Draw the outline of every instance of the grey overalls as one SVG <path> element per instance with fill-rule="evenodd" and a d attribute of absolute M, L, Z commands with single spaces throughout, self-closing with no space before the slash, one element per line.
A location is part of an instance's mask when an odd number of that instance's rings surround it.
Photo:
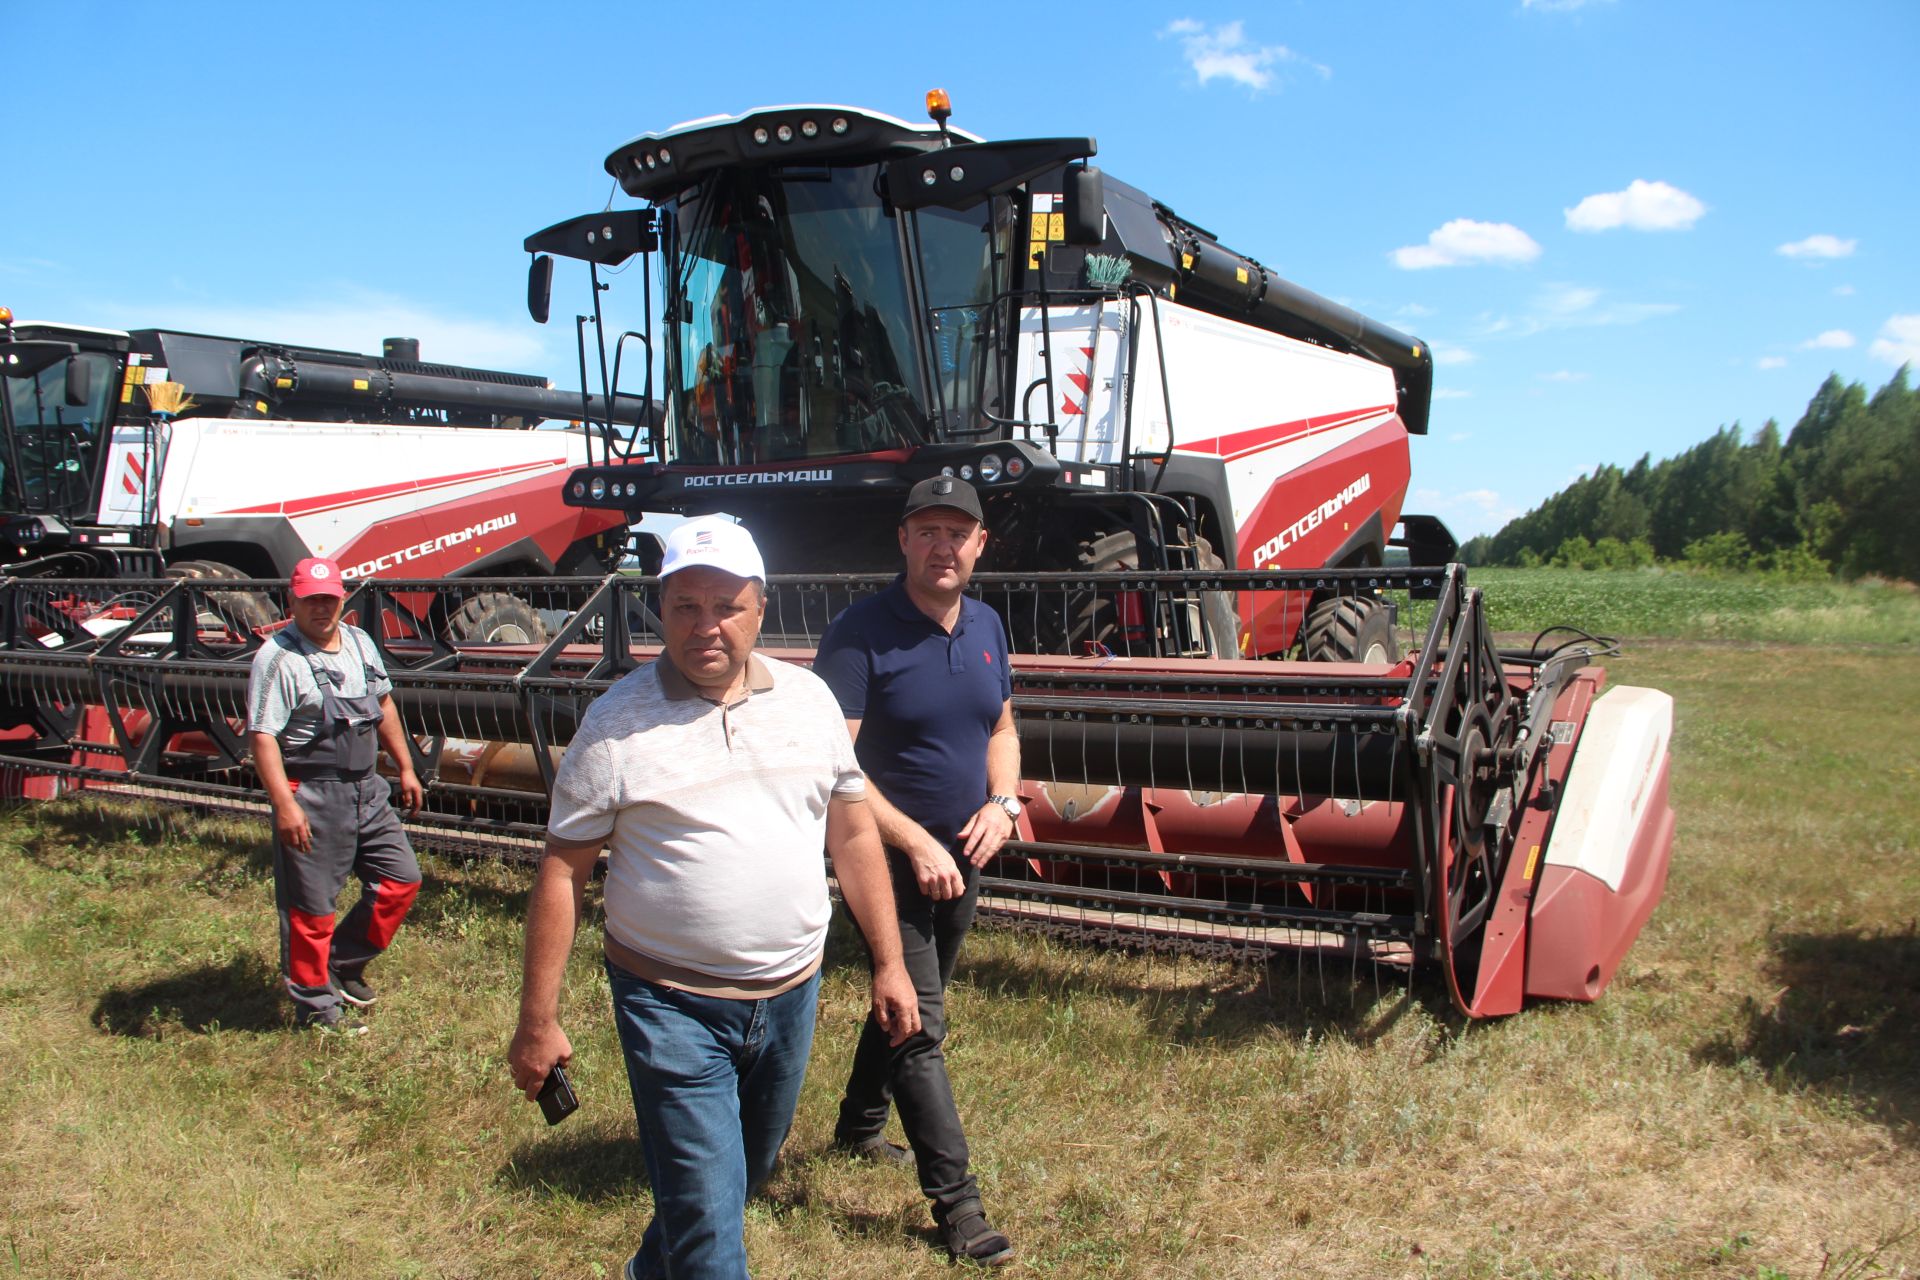
<path fill-rule="evenodd" d="M 326 1019 L 340 1002 L 329 973 L 355 978 L 391 941 L 414 900 L 422 877 L 412 849 L 391 802 L 389 783 L 375 772 L 378 750 L 379 698 L 371 692 L 375 676 L 356 640 L 343 629 L 340 641 L 363 665 L 367 692 L 350 698 L 334 691 L 337 675 L 322 664 L 318 650 L 294 626 L 293 643 L 306 658 L 323 702 L 316 732 L 310 743 L 282 747 L 286 773 L 311 829 L 311 849 L 302 854 L 275 842 L 274 864 L 283 971 L 300 1020 Z M 361 879 L 362 893 L 336 932 L 333 906 L 350 873 Z"/>

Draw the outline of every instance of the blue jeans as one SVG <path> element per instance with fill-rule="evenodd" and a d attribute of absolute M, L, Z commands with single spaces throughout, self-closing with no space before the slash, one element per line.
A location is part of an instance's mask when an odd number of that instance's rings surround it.
<path fill-rule="evenodd" d="M 631 1267 L 638 1280 L 741 1280 L 748 1275 L 743 1237 L 745 1200 L 767 1180 L 792 1123 L 811 1048 L 820 974 L 787 992 L 764 1000 L 734 1000 L 697 995 L 643 980 L 609 963 L 607 968 L 655 1210 Z"/>

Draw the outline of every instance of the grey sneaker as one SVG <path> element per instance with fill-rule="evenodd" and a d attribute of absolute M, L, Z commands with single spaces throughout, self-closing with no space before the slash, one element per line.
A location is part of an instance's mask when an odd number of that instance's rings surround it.
<path fill-rule="evenodd" d="M 358 1008 L 364 1008 L 372 1006 L 377 998 L 375 991 L 360 976 L 350 977 L 333 972 L 330 976 L 330 984 L 335 993 L 344 1001 Z"/>
<path fill-rule="evenodd" d="M 989 1224 L 979 1201 L 969 1201 L 962 1204 L 940 1224 L 942 1237 L 953 1261 L 968 1261 L 987 1266 L 999 1266 L 1011 1261 L 1015 1255 L 1009 1237 Z"/>
<path fill-rule="evenodd" d="M 370 1029 L 366 1023 L 336 1007 L 317 1015 L 301 1019 L 297 1025 L 303 1029 L 326 1035 L 357 1036 L 367 1034 Z"/>
<path fill-rule="evenodd" d="M 898 1166 L 910 1166 L 915 1162 L 912 1153 L 906 1148 L 887 1140 L 882 1136 L 877 1135 L 858 1141 L 850 1141 L 836 1136 L 833 1143 L 833 1150 L 851 1159 L 868 1161 L 878 1164 Z"/>

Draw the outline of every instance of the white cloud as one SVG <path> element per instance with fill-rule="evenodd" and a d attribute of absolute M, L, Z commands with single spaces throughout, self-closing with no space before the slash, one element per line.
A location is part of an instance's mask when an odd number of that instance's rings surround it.
<path fill-rule="evenodd" d="M 1538 375 L 1540 380 L 1548 382 L 1565 383 L 1585 382 L 1590 377 L 1590 373 L 1565 370 L 1558 370 Z"/>
<path fill-rule="evenodd" d="M 1478 336 L 1530 337 L 1541 333 L 1573 328 L 1627 325 L 1675 313 L 1682 309 L 1676 304 L 1614 301 L 1598 288 L 1567 283 L 1550 283 L 1536 294 L 1527 313 L 1516 317 L 1488 314 L 1479 318 Z"/>
<path fill-rule="evenodd" d="M 1451 344 L 1443 343 L 1428 343 L 1434 363 L 1438 366 L 1456 366 L 1472 363 L 1477 359 L 1477 355 L 1469 349 Z"/>
<path fill-rule="evenodd" d="M 1665 182 L 1636 179 L 1623 191 L 1590 195 L 1565 212 L 1567 229 L 1582 232 L 1598 232 L 1622 227 L 1642 231 L 1687 230 L 1707 211 L 1707 206 L 1697 198 Z"/>
<path fill-rule="evenodd" d="M 1772 370 L 1786 367 L 1788 362 L 1785 357 L 1775 356 L 1765 356 L 1755 361 L 1755 368 L 1762 370 Z"/>
<path fill-rule="evenodd" d="M 1295 64 L 1309 68 L 1324 78 L 1331 77 L 1331 70 L 1282 45 L 1255 46 L 1247 43 L 1242 22 L 1237 19 L 1212 28 L 1189 18 L 1170 23 L 1160 34 L 1162 38 L 1173 36 L 1180 40 L 1186 60 L 1202 87 L 1216 78 L 1239 84 L 1257 93 L 1274 87 L 1277 68 Z"/>
<path fill-rule="evenodd" d="M 1856 291 L 1854 286 L 1847 284 L 1834 286 L 1832 293 L 1836 296 L 1846 297 L 1854 295 Z"/>
<path fill-rule="evenodd" d="M 1397 315 L 1415 319 L 1429 317 L 1435 314 L 1433 308 L 1415 303 L 1407 303 L 1398 309 Z"/>
<path fill-rule="evenodd" d="M 1828 234 L 1816 234 L 1799 241 L 1783 244 L 1777 247 L 1776 253 L 1792 258 L 1819 259 L 1837 259 L 1851 256 L 1857 246 L 1857 239 L 1844 239 Z"/>
<path fill-rule="evenodd" d="M 1879 336 L 1869 349 L 1871 355 L 1889 364 L 1920 364 L 1920 314 L 1898 314 L 1889 318 L 1883 326 Z"/>
<path fill-rule="evenodd" d="M 1455 219 L 1446 223 L 1430 234 L 1425 244 L 1398 248 L 1390 255 L 1395 264 L 1403 269 L 1412 270 L 1480 263 L 1523 264 L 1539 258 L 1541 246 L 1524 232 L 1511 224 L 1481 222 L 1468 219 Z"/>
<path fill-rule="evenodd" d="M 1454 444 L 1462 443 L 1472 438 L 1472 433 L 1468 432 L 1454 432 L 1447 435 L 1446 439 L 1447 443 Z"/>
<path fill-rule="evenodd" d="M 1522 8 L 1545 12 L 1571 12 L 1582 8 L 1589 4 L 1610 3 L 1612 0 L 1522 0 Z"/>
<path fill-rule="evenodd" d="M 60 264 L 54 261 L 42 258 L 28 257 L 15 259 L 0 259 L 0 274 L 20 276 L 34 276 L 61 270 Z"/>
<path fill-rule="evenodd" d="M 568 386 L 578 377 L 549 366 L 551 359 L 541 333 L 528 322 L 517 325 L 444 313 L 400 297 L 355 287 L 339 289 L 335 296 L 314 298 L 277 307 L 248 304 L 113 303 L 102 322 L 123 327 L 150 324 L 154 315 L 166 315 L 169 324 L 183 330 L 371 353 L 379 353 L 383 338 L 400 335 L 418 338 L 425 361 L 543 373 Z"/>
<path fill-rule="evenodd" d="M 1836 329 L 1826 331 L 1798 345 L 1804 350 L 1838 349 L 1847 349 L 1856 345 L 1856 340 L 1852 334 L 1845 330 Z"/>
<path fill-rule="evenodd" d="M 1458 400 L 1471 398 L 1472 393 L 1467 389 L 1452 387 L 1442 387 L 1434 389 L 1433 398 L 1437 400 Z"/>

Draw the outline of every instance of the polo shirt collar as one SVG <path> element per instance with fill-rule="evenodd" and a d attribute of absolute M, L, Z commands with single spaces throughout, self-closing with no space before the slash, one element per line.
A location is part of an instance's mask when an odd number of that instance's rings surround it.
<path fill-rule="evenodd" d="M 710 700 L 679 669 L 663 650 L 654 663 L 663 695 L 670 700 Z M 765 693 L 773 690 L 774 682 L 770 671 L 755 653 L 750 653 L 747 662 L 746 690 L 748 695 Z"/>
<path fill-rule="evenodd" d="M 903 572 L 883 591 L 882 596 L 891 612 L 900 620 L 911 623 L 916 622 L 933 629 L 945 631 L 915 604 L 905 586 Z M 975 610 L 977 602 L 963 592 L 953 634 L 957 636 L 965 627 Z"/>

